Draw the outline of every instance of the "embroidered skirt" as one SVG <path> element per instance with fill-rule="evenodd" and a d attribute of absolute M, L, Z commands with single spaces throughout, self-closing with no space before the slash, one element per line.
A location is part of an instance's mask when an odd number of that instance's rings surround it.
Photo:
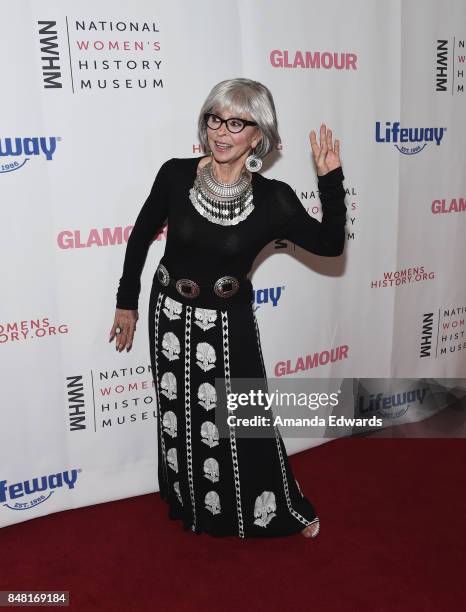
<path fill-rule="evenodd" d="M 149 315 L 150 352 L 157 402 L 158 477 L 161 497 L 168 503 L 168 518 L 181 521 L 184 529 L 190 529 L 197 534 L 206 532 L 214 536 L 237 536 L 241 538 L 260 536 L 282 536 L 300 532 L 308 525 L 319 521 L 313 506 L 302 493 L 292 473 L 283 441 L 276 425 L 269 437 L 238 436 L 238 427 L 226 425 L 227 416 L 232 413 L 224 406 L 217 406 L 216 379 L 224 380 L 226 392 L 234 392 L 234 378 L 254 378 L 267 389 L 258 325 L 252 302 L 235 308 L 216 309 L 200 307 L 177 298 L 154 277 L 150 298 Z M 228 433 L 219 436 L 219 429 Z"/>

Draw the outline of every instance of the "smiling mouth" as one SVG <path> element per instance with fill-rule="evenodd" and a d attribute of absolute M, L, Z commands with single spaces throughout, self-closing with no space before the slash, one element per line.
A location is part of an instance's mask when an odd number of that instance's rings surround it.
<path fill-rule="evenodd" d="M 219 148 L 223 149 L 227 149 L 232 147 L 232 145 L 226 143 L 222 143 L 217 141 L 214 141 L 216 146 Z"/>

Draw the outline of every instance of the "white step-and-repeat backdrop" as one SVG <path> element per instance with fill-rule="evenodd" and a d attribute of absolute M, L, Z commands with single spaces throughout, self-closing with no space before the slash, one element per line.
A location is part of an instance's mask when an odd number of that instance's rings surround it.
<path fill-rule="evenodd" d="M 348 208 L 347 243 L 343 257 L 323 259 L 283 241 L 270 244 L 257 258 L 252 278 L 268 377 L 464 378 L 466 374 L 466 288 L 464 268 L 466 253 L 465 65 L 466 7 L 463 0 L 450 0 L 447 11 L 437 0 L 344 1 L 290 0 L 109 1 L 27 0 L 0 5 L 0 108 L 0 179 L 2 216 L 0 330 L 1 380 L 0 449 L 0 526 L 66 509 L 157 491 L 156 409 L 146 324 L 149 292 L 153 273 L 164 250 L 166 231 L 161 232 L 151 245 L 142 278 L 139 325 L 133 349 L 120 355 L 108 341 L 127 238 L 160 164 L 169 158 L 201 155 L 196 126 L 198 111 L 213 84 L 239 75 L 264 82 L 275 97 L 282 143 L 263 174 L 289 182 L 310 214 L 320 219 L 321 209 L 307 134 L 324 122 L 340 140 Z M 326 440 L 286 440 L 289 453 Z"/>

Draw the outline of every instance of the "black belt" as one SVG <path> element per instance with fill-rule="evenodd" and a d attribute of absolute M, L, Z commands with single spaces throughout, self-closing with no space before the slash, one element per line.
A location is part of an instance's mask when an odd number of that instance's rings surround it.
<path fill-rule="evenodd" d="M 160 283 L 164 286 L 171 285 L 175 287 L 179 294 L 187 298 L 196 298 L 200 293 L 202 287 L 208 291 L 211 290 L 218 296 L 222 298 L 228 298 L 236 294 L 240 287 L 240 280 L 232 276 L 223 276 L 218 279 L 212 284 L 200 284 L 192 279 L 186 278 L 175 279 L 171 277 L 166 267 L 160 262 L 155 272 Z"/>

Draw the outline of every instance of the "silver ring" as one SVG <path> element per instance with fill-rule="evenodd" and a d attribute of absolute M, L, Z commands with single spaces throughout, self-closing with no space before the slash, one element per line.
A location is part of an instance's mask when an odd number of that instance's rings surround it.
<path fill-rule="evenodd" d="M 214 288 L 214 292 L 220 297 L 225 298 L 235 294 L 238 290 L 239 286 L 239 281 L 235 277 L 229 276 L 225 276 L 218 279 L 215 283 Z"/>

